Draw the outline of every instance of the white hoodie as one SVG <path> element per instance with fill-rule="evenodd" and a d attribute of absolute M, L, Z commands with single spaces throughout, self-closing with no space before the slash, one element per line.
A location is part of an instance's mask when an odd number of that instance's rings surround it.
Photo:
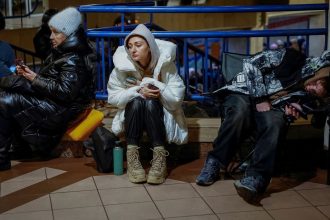
<path fill-rule="evenodd" d="M 133 35 L 138 35 L 143 37 L 147 41 L 151 51 L 151 61 L 148 68 L 153 69 L 153 78 L 143 77 L 143 72 L 138 63 L 132 60 L 128 53 L 128 49 L 124 46 L 118 47 L 113 57 L 113 61 L 115 67 L 110 75 L 107 88 L 108 90 L 108 102 L 114 106 L 118 107 L 118 111 L 113 120 L 112 127 L 112 131 L 117 135 L 124 131 L 124 115 L 126 104 L 136 97 L 141 96 L 137 91 L 144 85 L 148 83 L 155 85 L 160 89 L 160 100 L 163 106 L 164 114 L 164 120 L 167 136 L 168 143 L 185 144 L 188 140 L 188 131 L 182 107 L 182 102 L 184 98 L 185 87 L 183 82 L 177 72 L 176 64 L 174 63 L 176 54 L 176 45 L 171 42 L 156 39 L 145 25 L 139 24 L 125 39 L 125 45 L 128 38 Z M 132 76 L 142 81 L 141 85 L 128 88 L 125 83 L 128 76 Z"/>

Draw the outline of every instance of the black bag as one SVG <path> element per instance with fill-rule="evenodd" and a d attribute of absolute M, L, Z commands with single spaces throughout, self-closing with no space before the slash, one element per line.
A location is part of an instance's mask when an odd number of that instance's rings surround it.
<path fill-rule="evenodd" d="M 93 133 L 92 132 L 91 136 L 93 144 L 94 145 L 89 148 L 92 152 L 93 157 L 97 165 L 97 170 L 102 173 L 108 173 L 113 171 L 113 149 L 116 145 L 116 141 L 118 141 L 118 138 L 111 132 L 107 129 L 103 127 L 97 127 Z"/>

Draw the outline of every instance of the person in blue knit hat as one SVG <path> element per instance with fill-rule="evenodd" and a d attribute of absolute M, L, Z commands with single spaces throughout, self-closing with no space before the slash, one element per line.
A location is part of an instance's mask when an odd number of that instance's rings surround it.
<path fill-rule="evenodd" d="M 88 42 L 84 30 L 81 25 L 82 19 L 80 12 L 75 8 L 69 7 L 54 15 L 49 22 L 51 33 L 50 39 L 52 46 L 52 50 L 50 56 L 44 61 L 44 66 L 39 73 L 35 73 L 26 65 L 17 66 L 17 74 L 12 75 L 0 78 L 0 170 L 6 170 L 11 168 L 10 157 L 8 150 L 13 141 L 13 136 L 18 136 L 26 142 L 26 148 L 30 145 L 45 157 L 49 155 L 58 143 L 65 132 L 72 122 L 82 113 L 91 108 L 91 101 L 94 97 L 94 92 L 93 69 L 88 60 L 88 55 L 93 55 L 93 51 Z"/>

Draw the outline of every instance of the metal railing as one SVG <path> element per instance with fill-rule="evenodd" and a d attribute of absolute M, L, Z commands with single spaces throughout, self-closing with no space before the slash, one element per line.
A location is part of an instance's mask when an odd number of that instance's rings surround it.
<path fill-rule="evenodd" d="M 84 13 L 94 12 L 105 13 L 120 13 L 122 17 L 127 13 L 150 13 L 149 27 L 153 28 L 153 13 L 219 13 L 250 12 L 264 12 L 287 11 L 325 11 L 325 27 L 321 28 L 285 29 L 277 30 L 242 30 L 220 31 L 152 31 L 156 38 L 163 38 L 169 40 L 175 40 L 182 45 L 181 50 L 178 50 L 177 57 L 182 59 L 177 61 L 178 69 L 183 69 L 182 76 L 186 84 L 187 90 L 187 99 L 203 100 L 205 96 L 200 96 L 200 92 L 208 92 L 216 85 L 220 75 L 220 69 L 221 55 L 216 63 L 209 56 L 209 52 L 208 42 L 213 39 L 218 39 L 222 41 L 222 48 L 221 53 L 229 51 L 227 40 L 231 38 L 247 38 L 245 54 L 250 54 L 250 48 L 249 40 L 253 37 L 257 37 L 268 38 L 274 36 L 298 36 L 302 35 L 308 37 L 312 35 L 321 35 L 325 36 L 324 48 L 327 48 L 328 22 L 327 23 L 328 11 L 328 4 L 303 4 L 301 5 L 286 5 L 236 6 L 176 7 L 153 7 L 129 6 L 85 5 L 79 7 L 79 10 Z M 107 76 L 113 67 L 112 62 L 111 40 L 125 37 L 134 26 L 123 26 L 112 28 L 87 29 L 87 36 L 95 40 L 97 50 L 101 56 L 101 60 L 99 72 L 98 83 L 97 99 L 107 99 L 106 86 Z M 203 53 L 199 53 L 202 63 L 198 68 L 196 64 L 189 68 L 189 55 L 191 48 L 189 46 L 189 39 L 199 38 L 204 40 L 204 49 Z M 191 91 L 192 84 L 190 79 L 193 75 L 189 74 L 190 68 L 193 68 L 195 72 L 202 72 L 202 89 L 195 88 Z"/>

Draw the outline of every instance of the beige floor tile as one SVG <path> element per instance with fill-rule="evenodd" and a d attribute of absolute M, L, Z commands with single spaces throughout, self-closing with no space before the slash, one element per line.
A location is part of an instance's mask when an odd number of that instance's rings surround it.
<path fill-rule="evenodd" d="M 173 199 L 188 198 L 199 197 L 198 193 L 197 193 L 191 185 L 192 184 L 185 183 L 187 184 L 181 184 L 161 185 L 146 185 L 146 188 L 153 199 L 154 200 L 166 200 Z"/>
<path fill-rule="evenodd" d="M 318 206 L 317 208 L 325 215 L 329 218 L 330 218 L 330 205 L 326 206 Z"/>
<path fill-rule="evenodd" d="M 218 181 L 216 182 L 210 186 L 201 186 L 194 184 L 192 184 L 195 189 L 203 196 L 211 196 L 230 195 L 236 195 L 237 193 L 233 184 L 234 181 L 232 180 L 221 180 L 223 181 Z"/>
<path fill-rule="evenodd" d="M 277 193 L 273 193 L 269 195 L 270 196 L 263 199 L 262 199 L 260 203 L 262 204 L 265 209 L 277 209 L 286 208 L 303 207 L 310 206 L 312 205 L 308 202 L 300 195 L 295 191 L 291 190 L 287 190 L 289 191 L 285 191 Z"/>
<path fill-rule="evenodd" d="M 15 181 L 19 181 L 36 180 L 45 180 L 46 178 L 46 170 L 45 168 L 41 168 L 33 171 L 19 176 L 11 179 L 6 181 L 9 181 L 7 182 Z"/>
<path fill-rule="evenodd" d="M 93 178 L 92 177 L 88 177 L 90 178 L 87 178 L 78 182 L 62 188 L 58 190 L 54 191 L 54 193 L 62 192 L 77 191 L 92 190 L 96 190 L 96 186 Z"/>
<path fill-rule="evenodd" d="M 313 207 L 305 207 L 301 208 L 284 209 L 274 210 L 270 210 L 269 212 L 272 217 L 276 220 L 323 220 L 327 219 L 324 215 L 315 208 Z"/>
<path fill-rule="evenodd" d="M 304 182 L 299 185 L 293 188 L 296 190 L 312 189 L 328 188 L 329 186 L 325 184 L 316 183 L 310 182 Z"/>
<path fill-rule="evenodd" d="M 1 185 L 1 192 L 0 196 L 4 196 L 35 184 L 40 182 L 46 180 L 48 171 L 49 175 L 48 179 L 56 176 L 61 174 L 66 171 L 64 171 L 50 168 L 41 168 L 28 173 L 27 173 L 11 179 L 2 182 Z"/>
<path fill-rule="evenodd" d="M 169 200 L 159 201 L 155 201 L 155 203 L 158 208 L 162 214 L 165 218 L 174 217 L 191 216 L 200 215 L 213 214 L 212 211 L 207 205 L 201 198 L 184 198 L 186 199 Z"/>
<path fill-rule="evenodd" d="M 52 168 L 47 167 L 45 168 L 46 174 L 47 179 L 49 179 L 64 173 L 67 172 L 62 170 L 56 169 L 54 169 Z"/>
<path fill-rule="evenodd" d="M 128 178 L 126 174 L 119 176 L 112 175 L 108 175 L 96 176 L 93 177 L 95 181 L 96 185 L 98 189 L 120 188 L 127 187 L 133 187 L 137 186 L 137 184 L 131 183 L 128 179 Z"/>
<path fill-rule="evenodd" d="M 49 195 L 45 195 L 47 196 L 44 196 L 32 201 L 18 207 L 10 210 L 4 213 L 4 214 L 13 213 L 32 212 L 39 211 L 51 211 L 51 206 L 50 199 Z M 1 216 L 0 218 L 1 220 Z"/>
<path fill-rule="evenodd" d="M 155 206 L 152 202 L 147 202 L 143 203 L 122 204 L 116 205 L 109 205 L 105 207 L 108 215 L 109 219 L 111 219 L 118 220 L 116 219 L 125 220 L 129 220 L 156 219 L 160 219 L 162 218 L 160 214 Z"/>
<path fill-rule="evenodd" d="M 46 220 L 53 220 L 53 216 L 51 211 L 38 211 L 38 212 L 20 213 L 8 214 L 4 214 L 0 215 L 0 219 L 3 220 L 35 220 L 39 219 Z"/>
<path fill-rule="evenodd" d="M 263 211 L 253 211 L 249 212 L 242 212 L 228 213 L 218 214 L 219 218 L 222 220 L 272 220 L 272 218 L 267 212 Z"/>
<path fill-rule="evenodd" d="M 1 197 L 5 196 L 12 193 L 30 186 L 40 182 L 44 180 L 40 179 L 29 179 L 31 180 L 17 181 L 5 181 L 1 183 Z"/>
<path fill-rule="evenodd" d="M 76 219 L 83 220 L 106 220 L 108 219 L 106 215 L 105 209 L 101 206 L 96 206 L 98 207 L 88 207 L 80 208 L 68 209 L 54 210 L 54 220 L 72 220 Z"/>
<path fill-rule="evenodd" d="M 299 190 L 298 192 L 310 202 L 314 205 L 317 206 L 326 205 L 330 205 L 330 188 L 324 188 L 326 189 L 321 189 L 303 190 Z"/>
<path fill-rule="evenodd" d="M 60 209 L 75 208 L 82 207 L 99 206 L 101 205 L 101 201 L 98 193 L 95 189 L 91 191 L 87 191 L 71 192 L 58 193 L 50 194 L 51 200 L 52 205 L 53 209 Z"/>
<path fill-rule="evenodd" d="M 205 197 L 206 202 L 207 202 L 215 213 L 240 212 L 238 211 L 252 211 L 263 210 L 262 207 L 258 206 L 254 206 L 247 203 L 240 197 L 237 195 L 230 195 L 228 196 L 219 196 Z"/>
<path fill-rule="evenodd" d="M 100 195 L 102 201 L 104 205 L 115 204 L 129 203 L 140 202 L 147 202 L 151 201 L 151 199 L 146 190 L 143 186 L 139 186 L 137 187 L 123 188 L 99 190 Z"/>
<path fill-rule="evenodd" d="M 12 160 L 11 163 L 11 165 L 12 167 L 17 165 L 21 163 L 20 161 L 16 161 Z"/>
<path fill-rule="evenodd" d="M 182 217 L 166 218 L 166 220 L 218 220 L 218 217 L 215 215 L 197 215 L 199 216 L 194 216 Z"/>
<path fill-rule="evenodd" d="M 164 183 L 163 184 L 163 185 L 172 184 L 186 183 L 187 182 L 181 181 L 170 179 L 166 179 Z"/>

